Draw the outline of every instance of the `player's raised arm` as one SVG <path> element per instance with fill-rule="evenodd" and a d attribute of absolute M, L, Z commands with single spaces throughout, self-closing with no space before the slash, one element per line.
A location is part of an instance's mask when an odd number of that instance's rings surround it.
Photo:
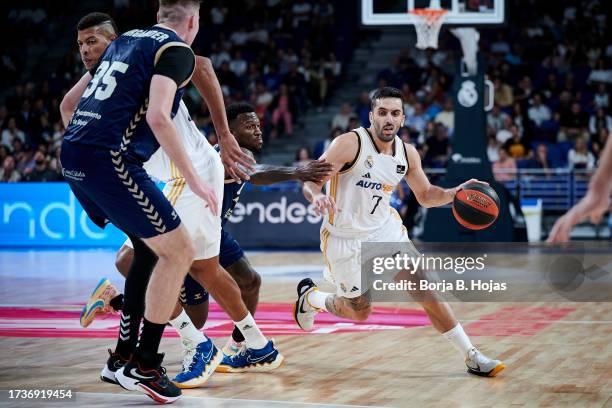
<path fill-rule="evenodd" d="M 193 74 L 192 81 L 204 99 L 210 111 L 213 123 L 218 137 L 221 157 L 227 173 L 231 177 L 236 180 L 240 179 L 249 180 L 249 174 L 244 169 L 250 172 L 254 171 L 255 160 L 241 150 L 237 141 L 230 131 L 225 111 L 223 96 L 220 84 L 216 75 L 210 59 L 202 56 L 196 56 L 196 68 Z"/>
<path fill-rule="evenodd" d="M 486 183 L 473 179 L 467 181 L 454 188 L 445 189 L 431 184 L 422 167 L 420 157 L 416 149 L 411 144 L 405 144 L 407 154 L 410 168 L 405 178 L 416 197 L 420 205 L 427 208 L 435 207 L 445 205 L 450 203 L 458 191 L 466 184 L 474 182 Z"/>
<path fill-rule="evenodd" d="M 333 212 L 337 210 L 333 198 L 327 195 L 322 192 L 323 185 L 347 164 L 353 161 L 359 152 L 359 142 L 355 133 L 351 132 L 339 136 L 332 142 L 328 150 L 322 155 L 320 159 L 333 166 L 331 171 L 328 176 L 316 183 L 312 181 L 305 181 L 303 188 L 303 193 L 306 199 L 314 204 L 318 213 L 323 214 L 329 211 Z"/>
<path fill-rule="evenodd" d="M 88 84 L 92 80 L 92 75 L 87 71 L 81 78 L 66 94 L 63 98 L 60 104 L 60 112 L 62 120 L 64 127 L 67 127 L 78 104 Z"/>
<path fill-rule="evenodd" d="M 171 118 L 171 110 L 174 97 L 177 87 L 177 83 L 171 78 L 167 76 L 157 74 L 152 77 L 150 88 L 149 104 L 146 116 L 147 122 L 161 146 L 184 177 L 192 191 L 204 200 L 210 207 L 214 214 L 218 214 L 218 208 L 217 199 L 212 188 L 201 181 L 186 153 L 175 125 Z"/>

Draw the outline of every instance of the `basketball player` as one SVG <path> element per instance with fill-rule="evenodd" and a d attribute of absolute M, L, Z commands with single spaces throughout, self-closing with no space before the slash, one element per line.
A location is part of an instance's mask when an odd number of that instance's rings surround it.
<path fill-rule="evenodd" d="M 168 182 L 164 192 L 184 220 L 190 235 L 196 244 L 197 254 L 191 273 L 198 276 L 216 289 L 212 293 L 218 293 L 219 302 L 232 318 L 240 317 L 236 331 L 243 335 L 239 329 L 246 330 L 247 338 L 252 330 L 256 336 L 245 339 L 246 356 L 256 360 L 258 354 L 264 353 L 268 357 L 264 359 L 259 358 L 260 365 L 259 370 L 271 370 L 281 365 L 283 358 L 274 348 L 272 342 L 265 339 L 258 330 L 245 306 L 240 299 L 240 293 L 234 281 L 223 269 L 218 268 L 218 260 L 220 237 L 220 218 L 205 210 L 196 196 L 192 193 L 168 156 L 160 148 L 143 167 L 157 178 Z M 194 164 L 199 174 L 216 186 L 217 195 L 222 194 L 223 180 L 222 166 L 218 155 L 193 123 L 182 101 L 174 121 L 179 129 L 183 142 L 188 149 L 190 159 Z M 199 334 L 195 352 L 203 362 L 198 366 L 204 368 L 199 376 L 190 378 L 188 382 L 179 384 L 186 387 L 195 387 L 206 381 L 221 361 L 221 355 L 211 341 L 191 326 L 188 318 L 180 308 L 173 314 L 171 323 L 181 332 Z M 197 57 L 197 66 L 193 80 L 207 102 L 211 101 L 211 112 L 218 111 L 218 106 L 223 107 L 220 86 L 208 60 L 202 57 Z M 112 41 L 111 32 L 115 32 L 116 27 L 110 16 L 100 13 L 93 13 L 83 18 L 79 24 L 79 37 L 86 39 L 89 33 L 82 34 L 87 28 L 102 34 L 103 40 Z M 81 316 L 81 322 L 85 327 L 91 322 L 96 311 L 101 308 L 105 298 L 111 297 L 116 290 L 104 278 L 95 290 L 91 300 L 85 308 Z M 108 382 L 115 382 L 115 364 L 124 364 L 125 358 L 119 353 L 111 353 L 111 357 L 102 372 L 101 378 Z M 195 296 L 209 296 L 192 278 L 187 278 L 191 283 L 190 287 L 197 285 Z M 104 50 L 103 46 L 87 54 L 90 61 L 95 61 Z M 62 101 L 67 115 L 71 108 L 68 101 Z M 227 127 L 227 121 L 223 110 L 221 115 L 217 115 Z M 124 272 L 126 274 L 133 269 L 128 266 Z M 228 128 L 228 134 L 233 138 Z"/>
<path fill-rule="evenodd" d="M 336 294 L 320 292 L 311 279 L 303 279 L 297 287 L 298 295 L 294 310 L 294 319 L 303 330 L 310 330 L 314 323 L 315 314 L 320 311 L 327 311 L 337 316 L 361 321 L 367 319 L 371 311 L 371 298 L 367 288 L 361 288 L 361 242 L 403 243 L 409 255 L 420 256 L 409 239 L 400 217 L 390 205 L 390 195 L 404 176 L 421 206 L 432 207 L 448 204 L 465 183 L 452 189 L 443 189 L 430 184 L 421 166 L 419 154 L 413 146 L 402 142 L 396 134 L 404 122 L 404 118 L 401 92 L 395 88 L 385 87 L 375 91 L 372 97 L 369 128 L 359 128 L 336 138 L 322 157 L 335 166 L 327 187 L 327 194 L 322 192 L 323 183 L 305 182 L 303 189 L 304 195 L 325 216 L 321 230 L 321 247 L 326 265 L 325 272 L 326 278 L 336 285 Z M 420 293 L 419 302 L 425 310 L 435 328 L 447 338 L 459 351 L 467 366 L 470 373 L 485 376 L 494 376 L 505 367 L 500 361 L 487 358 L 471 344 L 470 340 L 446 303 L 439 302 L 434 294 Z M 376 255 L 393 256 L 396 250 L 389 245 L 389 253 Z"/>
<path fill-rule="evenodd" d="M 609 134 L 606 144 L 602 152 L 599 165 L 592 177 L 589 183 L 589 187 L 586 195 L 564 215 L 556 221 L 550 233 L 547 241 L 553 243 L 567 242 L 570 238 L 570 233 L 574 226 L 588 218 L 594 224 L 599 224 L 604 214 L 610 210 L 611 202 L 610 197 L 612 193 L 612 182 L 610 178 L 612 171 L 612 134 Z"/>
<path fill-rule="evenodd" d="M 189 82 L 195 67 L 195 58 L 189 46 L 197 33 L 199 25 L 199 2 L 192 0 L 161 0 L 158 15 L 160 24 L 148 30 L 133 30 L 116 39 L 98 61 L 96 73 L 85 90 L 65 135 L 62 151 L 64 174 L 74 193 L 90 216 L 101 227 L 109 220 L 125 231 L 135 245 L 135 259 L 127 279 L 121 328 L 116 353 L 136 351 L 122 369 L 118 369 L 118 360 L 106 365 L 124 388 L 142 391 L 158 402 L 172 402 L 180 396 L 180 390 L 170 382 L 160 364 L 163 356 L 156 354 L 164 327 L 173 309 L 180 287 L 194 254 L 193 244 L 175 211 L 142 168 L 142 164 L 159 146 L 157 138 L 192 192 L 207 201 L 213 216 L 218 214 L 214 189 L 202 182 L 184 150 L 171 117 L 176 114 L 185 85 Z M 235 315 L 242 305 L 244 321 L 238 322 L 249 345 L 247 352 L 266 352 L 265 356 L 278 355 L 271 342 L 265 339 L 242 303 L 233 310 L 226 308 L 230 315 Z M 149 273 L 137 276 L 133 271 L 138 255 L 150 251 L 148 258 L 157 260 L 147 288 L 146 283 Z M 132 310 L 138 313 L 144 294 L 147 290 L 145 316 L 141 336 L 137 338 L 140 316 L 130 320 Z M 218 289 L 240 300 L 237 285 L 228 277 Z M 138 339 L 138 347 L 134 349 L 134 338 Z M 197 276 L 202 282 L 207 277 Z M 224 307 L 224 299 L 218 302 Z M 218 275 L 214 269 L 211 275 Z"/>

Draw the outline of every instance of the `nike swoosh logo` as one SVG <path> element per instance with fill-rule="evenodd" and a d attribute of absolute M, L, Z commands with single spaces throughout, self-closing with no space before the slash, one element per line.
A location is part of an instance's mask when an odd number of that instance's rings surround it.
<path fill-rule="evenodd" d="M 130 370 L 130 374 L 135 377 L 144 380 L 151 380 L 155 378 L 154 376 L 148 377 L 143 376 L 137 373 L 137 368 L 133 368 Z"/>
<path fill-rule="evenodd" d="M 299 312 L 302 313 L 307 313 L 307 311 L 305 311 L 303 307 L 305 300 L 306 296 L 304 296 L 304 298 L 303 296 L 299 305 Z"/>
<path fill-rule="evenodd" d="M 275 352 L 275 350 L 271 352 L 261 357 L 260 357 L 253 359 L 249 355 L 247 358 L 247 362 L 250 363 L 257 363 L 262 361 L 266 359 Z"/>

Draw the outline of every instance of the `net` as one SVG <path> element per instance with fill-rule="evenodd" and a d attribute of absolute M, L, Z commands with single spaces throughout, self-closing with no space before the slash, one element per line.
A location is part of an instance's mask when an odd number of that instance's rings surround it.
<path fill-rule="evenodd" d="M 410 11 L 415 17 L 414 25 L 417 33 L 417 40 L 416 47 L 420 49 L 432 48 L 437 49 L 439 33 L 448 10 L 432 8 L 424 8 L 422 9 L 414 9 Z"/>

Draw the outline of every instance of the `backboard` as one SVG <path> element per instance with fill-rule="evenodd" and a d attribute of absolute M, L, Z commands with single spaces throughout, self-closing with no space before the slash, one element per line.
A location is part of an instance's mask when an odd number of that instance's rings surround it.
<path fill-rule="evenodd" d="M 448 10 L 444 20 L 444 25 L 461 26 L 495 25 L 505 23 L 505 0 L 438 0 L 441 8 Z M 413 25 L 415 16 L 407 11 L 417 8 L 430 8 L 430 0 L 361 0 L 361 22 L 365 25 Z"/>

